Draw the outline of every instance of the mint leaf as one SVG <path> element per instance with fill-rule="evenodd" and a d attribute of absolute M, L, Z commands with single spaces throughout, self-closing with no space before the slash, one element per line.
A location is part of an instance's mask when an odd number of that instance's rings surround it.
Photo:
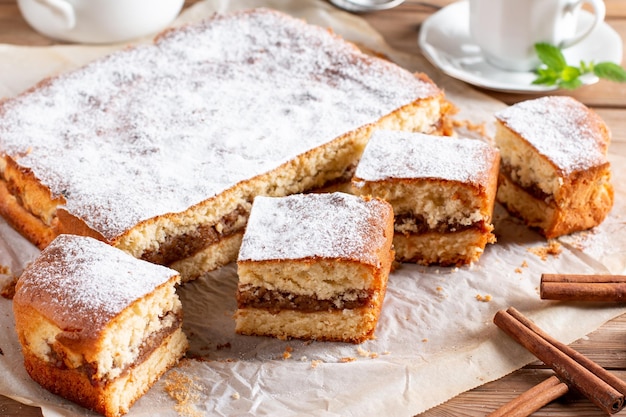
<path fill-rule="evenodd" d="M 626 70 L 620 66 L 614 63 L 610 62 L 603 62 L 594 65 L 593 69 L 593 73 L 600 78 L 603 78 L 611 81 L 618 82 L 626 82 Z"/>
<path fill-rule="evenodd" d="M 595 63 L 592 61 L 588 62 L 581 60 L 578 67 L 574 66 L 568 64 L 560 48 L 556 46 L 546 43 L 538 43 L 534 45 L 537 54 L 542 63 L 540 67 L 535 70 L 537 77 L 532 82 L 532 84 L 539 85 L 546 85 L 550 86 L 557 85 L 561 88 L 572 90 L 583 85 L 580 76 L 588 73 L 592 73 L 601 78 L 616 82 L 626 82 L 626 70 L 616 63 L 610 62 L 605 62 Z"/>
<path fill-rule="evenodd" d="M 536 43 L 535 46 L 535 50 L 539 58 L 547 67 L 552 69 L 556 71 L 562 71 L 567 65 L 565 58 L 561 50 L 557 47 L 547 43 Z"/>
<path fill-rule="evenodd" d="M 560 78 L 565 82 L 570 82 L 576 80 L 581 74 L 581 73 L 580 69 L 572 66 L 566 66 L 561 73 L 561 74 Z"/>
<path fill-rule="evenodd" d="M 573 90 L 583 85 L 582 81 L 578 78 L 574 78 L 576 79 L 568 80 L 562 80 L 558 83 L 559 87 L 565 89 L 569 90 Z"/>

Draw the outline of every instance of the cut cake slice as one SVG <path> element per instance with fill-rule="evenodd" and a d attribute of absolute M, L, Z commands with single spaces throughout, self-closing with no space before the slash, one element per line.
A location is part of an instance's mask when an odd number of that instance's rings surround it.
<path fill-rule="evenodd" d="M 178 362 L 187 349 L 188 343 L 182 329 L 182 306 L 174 287 L 180 280 L 179 274 L 174 270 L 139 260 L 102 242 L 87 237 L 59 235 L 19 277 L 13 302 L 16 329 L 24 357 L 25 368 L 33 380 L 52 392 L 109 417 L 115 417 L 126 413 L 134 402 L 147 391 L 165 371 Z"/>
<path fill-rule="evenodd" d="M 390 204 L 378 199 L 367 199 L 343 193 L 301 194 L 281 198 L 259 197 L 255 199 L 237 263 L 239 279 L 237 299 L 236 331 L 241 334 L 271 336 L 283 339 L 294 338 L 359 343 L 372 337 L 380 314 L 392 261 L 393 213 Z"/>
<path fill-rule="evenodd" d="M 370 140 L 357 167 L 352 183 L 354 192 L 358 194 L 375 196 L 386 200 L 393 206 L 395 217 L 394 247 L 397 260 L 422 264 L 460 265 L 478 261 L 487 243 L 496 242 L 491 221 L 494 207 L 500 153 L 494 148 L 481 140 L 433 136 L 416 133 L 385 131 L 376 131 Z"/>
<path fill-rule="evenodd" d="M 496 114 L 497 123 L 496 144 L 500 150 L 502 158 L 497 199 L 508 211 L 524 220 L 527 225 L 536 229 L 548 239 L 592 228 L 604 220 L 613 206 L 614 194 L 611 178 L 610 164 L 607 158 L 607 151 L 610 140 L 610 133 L 607 126 L 597 114 L 574 98 L 562 96 L 550 96 L 518 103 Z"/>

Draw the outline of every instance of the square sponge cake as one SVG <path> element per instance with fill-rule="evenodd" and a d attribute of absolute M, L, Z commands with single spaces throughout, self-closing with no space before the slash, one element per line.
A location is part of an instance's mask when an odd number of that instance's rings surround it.
<path fill-rule="evenodd" d="M 572 97 L 550 96 L 521 102 L 496 114 L 497 123 L 496 142 L 502 156 L 497 199 L 508 211 L 524 220 L 527 225 L 536 229 L 548 239 L 592 228 L 603 221 L 613 206 L 614 194 L 607 151 L 610 140 L 610 133 L 607 126 L 597 114 Z"/>
<path fill-rule="evenodd" d="M 48 390 L 108 417 L 124 415 L 136 400 L 145 393 L 160 376 L 180 359 L 189 345 L 182 329 L 182 306 L 174 288 L 181 278 L 175 270 L 141 261 L 96 239 L 60 234 L 19 277 L 13 302 L 17 334 L 22 347 L 26 370 L 33 379 Z"/>
<path fill-rule="evenodd" d="M 378 199 L 371 199 L 338 192 L 319 194 L 298 194 L 287 197 L 257 197 L 254 202 L 238 259 L 239 280 L 237 298 L 236 331 L 241 334 L 271 336 L 283 339 L 292 338 L 359 343 L 372 338 L 378 320 L 394 255 L 392 250 L 393 212 L 390 204 Z"/>
<path fill-rule="evenodd" d="M 495 148 L 480 140 L 434 136 L 416 133 L 385 131 L 374 132 L 357 167 L 352 183 L 355 194 L 376 196 L 387 201 L 392 205 L 395 216 L 394 246 L 397 260 L 422 264 L 459 265 L 470 263 L 479 259 L 487 243 L 495 242 L 492 220 L 498 176 L 499 154 Z"/>

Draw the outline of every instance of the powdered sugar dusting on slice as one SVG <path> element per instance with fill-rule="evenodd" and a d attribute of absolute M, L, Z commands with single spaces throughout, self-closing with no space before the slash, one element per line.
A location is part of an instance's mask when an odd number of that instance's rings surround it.
<path fill-rule="evenodd" d="M 496 114 L 497 119 L 526 140 L 532 146 L 549 160 L 565 175 L 606 163 L 606 154 L 608 146 L 607 128 L 604 123 L 595 113 L 591 113 L 587 107 L 573 98 L 564 96 L 549 96 L 531 100 L 523 101 L 503 110 Z"/>
<path fill-rule="evenodd" d="M 253 260 L 257 261 L 270 260 L 317 258 L 358 260 L 371 265 L 378 266 L 376 254 L 390 236 L 385 236 L 382 224 L 393 215 L 389 205 L 379 200 L 369 200 L 343 193 L 329 194 L 299 194 L 281 198 L 263 197 L 256 196 L 239 254 L 239 261 Z"/>
<path fill-rule="evenodd" d="M 489 175 L 497 150 L 481 140 L 435 136 L 416 133 L 385 131 L 378 131 L 373 134 L 364 151 L 355 173 L 355 180 L 376 181 L 382 181 L 390 179 L 431 179 L 444 180 L 486 186 L 489 181 Z"/>
<path fill-rule="evenodd" d="M 128 49 L 43 84 L 36 90 L 4 103 L 0 108 L 0 151 L 19 159 L 21 165 L 30 169 L 56 196 L 65 195 L 67 209 L 111 241 L 142 221 L 167 213 L 181 212 L 244 181 L 272 170 L 293 158 L 419 99 L 439 94 L 437 87 L 384 60 L 368 57 L 323 29 L 269 10 L 257 10 L 216 17 L 203 23 L 166 33 L 155 44 Z"/>
<path fill-rule="evenodd" d="M 135 301 L 149 294 L 178 273 L 168 268 L 142 261 L 104 243 L 91 238 L 68 235 L 59 235 L 26 270 L 20 277 L 15 298 L 16 302 L 30 304 L 62 329 L 89 333 L 93 335 L 103 328 L 108 322 Z"/>

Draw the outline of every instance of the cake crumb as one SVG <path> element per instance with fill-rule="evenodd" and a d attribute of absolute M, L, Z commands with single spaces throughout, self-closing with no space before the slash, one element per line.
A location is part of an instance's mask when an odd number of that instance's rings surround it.
<path fill-rule="evenodd" d="M 240 394 L 238 392 L 234 392 L 231 396 L 231 397 L 233 400 L 237 400 L 240 399 Z"/>
<path fill-rule="evenodd" d="M 515 273 L 521 274 L 522 273 L 522 269 L 518 267 L 517 269 L 516 267 L 515 271 L 514 269 Z"/>
<path fill-rule="evenodd" d="M 341 359 L 340 357 L 340 362 L 343 363 L 347 363 L 356 361 L 356 358 L 354 357 L 342 357 Z"/>
<path fill-rule="evenodd" d="M 193 403 L 199 401 L 199 396 L 198 392 L 201 391 L 201 387 L 196 384 L 191 378 L 179 372 L 173 371 L 168 373 L 165 384 L 165 390 L 170 397 L 176 401 L 175 410 L 179 415 L 187 417 L 201 417 L 202 415 L 195 407 Z"/>
<path fill-rule="evenodd" d="M 322 360 L 312 360 L 311 363 L 311 368 L 313 369 L 317 368 L 317 367 L 321 362 L 322 364 Z"/>
<path fill-rule="evenodd" d="M 0 274 L 5 275 L 11 275 L 11 270 L 10 266 L 8 266 L 0 264 Z"/>
<path fill-rule="evenodd" d="M 476 300 L 483 302 L 489 302 L 492 300 L 492 296 L 489 294 L 484 295 L 478 294 L 475 296 Z"/>
<path fill-rule="evenodd" d="M 285 360 L 291 358 L 291 352 L 293 352 L 293 348 L 287 345 L 282 355 L 284 361 Z"/>
<path fill-rule="evenodd" d="M 359 346 L 357 349 L 357 351 L 360 356 L 369 358 L 373 359 L 378 357 L 379 356 L 378 353 L 369 351 L 364 349 Z"/>
<path fill-rule="evenodd" d="M 532 253 L 538 256 L 541 260 L 546 261 L 549 255 L 556 257 L 560 254 L 562 250 L 561 248 L 561 244 L 555 240 L 549 240 L 546 246 L 528 248 L 528 252 Z"/>
<path fill-rule="evenodd" d="M 424 338 L 421 340 L 423 343 L 427 343 L 428 342 L 428 338 Z"/>

